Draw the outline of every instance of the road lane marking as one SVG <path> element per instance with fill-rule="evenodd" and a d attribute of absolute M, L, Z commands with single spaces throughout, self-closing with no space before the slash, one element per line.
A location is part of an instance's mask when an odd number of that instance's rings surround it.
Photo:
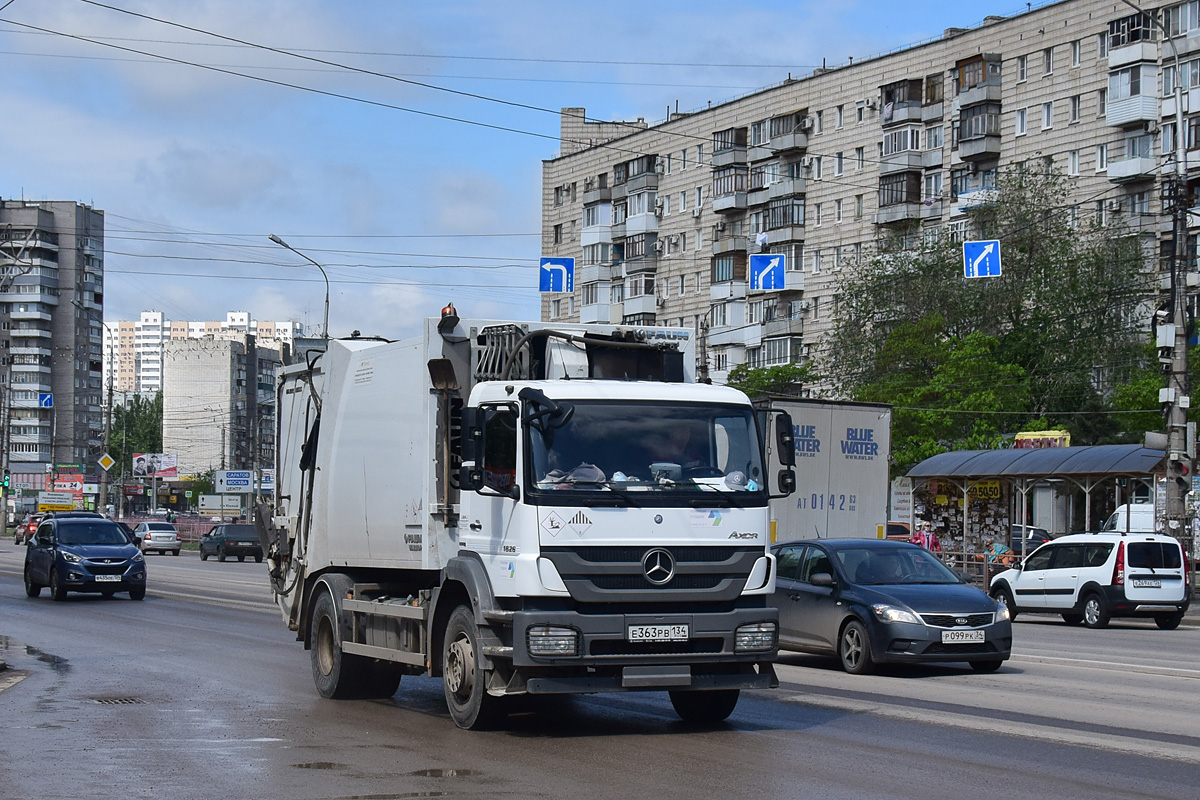
<path fill-rule="evenodd" d="M 1178 677 L 1190 679 L 1200 679 L 1200 670 L 1171 667 L 1160 667 L 1151 665 L 1104 661 L 1092 659 L 1039 655 L 1015 654 L 1010 657 L 1010 661 L 1056 664 L 1067 664 L 1084 668 L 1118 671 L 1134 671 L 1172 677 Z"/>
<path fill-rule="evenodd" d="M 936 711 L 910 706 L 890 706 L 882 703 L 830 696 L 801 694 L 783 698 L 787 702 L 830 709 L 869 714 L 898 720 L 966 729 L 976 733 L 983 732 L 1037 739 L 1058 744 L 1065 744 L 1126 753 L 1144 757 L 1200 764 L 1200 748 L 1161 741 L 1140 740 L 1134 737 L 1095 732 L 1085 732 L 1022 721 L 1015 721 L 943 711 Z"/>

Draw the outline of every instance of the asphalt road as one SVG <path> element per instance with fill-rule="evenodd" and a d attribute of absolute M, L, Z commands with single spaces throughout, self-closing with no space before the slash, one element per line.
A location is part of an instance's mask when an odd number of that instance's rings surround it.
<path fill-rule="evenodd" d="M 149 557 L 150 590 L 144 602 L 71 595 L 64 603 L 25 598 L 20 581 L 21 548 L 0 542 L 0 654 L 11 666 L 0 678 L 0 797 L 5 798 L 364 798 L 464 797 L 579 798 L 1035 798 L 1196 798 L 1200 793 L 1200 724 L 1195 697 L 1200 686 L 1200 631 L 1193 618 L 1176 631 L 1159 631 L 1152 623 L 1118 622 L 1103 632 L 1066 627 L 1050 617 L 1023 616 L 1015 625 L 1016 655 L 999 673 L 978 676 L 964 665 L 888 669 L 876 676 L 846 676 L 828 659 L 786 654 L 780 666 L 781 689 L 746 694 L 727 724 L 700 730 L 680 724 L 663 694 L 603 695 L 526 703 L 501 731 L 481 733 L 456 730 L 443 705 L 440 680 L 405 678 L 395 698 L 385 701 L 326 701 L 315 695 L 306 652 L 279 620 L 260 564 L 202 562 L 193 554 Z"/>

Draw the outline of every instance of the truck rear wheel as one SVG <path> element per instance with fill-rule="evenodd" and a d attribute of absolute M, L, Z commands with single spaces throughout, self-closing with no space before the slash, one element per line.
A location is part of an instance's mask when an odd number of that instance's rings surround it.
<path fill-rule="evenodd" d="M 487 675 L 484 670 L 478 631 L 472 611 L 467 605 L 459 605 L 451 614 L 445 632 L 443 650 L 444 694 L 451 717 L 458 727 L 466 729 L 482 729 L 492 726 L 503 716 L 502 699 L 488 694 L 486 690 Z"/>
<path fill-rule="evenodd" d="M 320 695 L 325 698 L 342 699 L 360 696 L 366 687 L 369 665 L 367 659 L 342 652 L 337 610 L 330 592 L 322 590 L 314 604 L 310 621 L 311 662 L 314 682 Z"/>
<path fill-rule="evenodd" d="M 688 723 L 711 724 L 723 721 L 732 713 L 739 699 L 739 689 L 730 690 L 694 691 L 669 691 L 671 703 L 679 717 Z"/>

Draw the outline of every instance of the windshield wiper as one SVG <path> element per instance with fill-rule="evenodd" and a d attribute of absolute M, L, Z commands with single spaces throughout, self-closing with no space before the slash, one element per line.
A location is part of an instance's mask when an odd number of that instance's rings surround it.
<path fill-rule="evenodd" d="M 596 487 L 609 490 L 609 492 L 622 499 L 626 505 L 637 507 L 641 507 L 639 503 L 634 502 L 627 489 L 622 488 L 618 489 L 614 483 L 609 481 L 593 480 L 573 480 L 567 479 L 555 484 L 554 486 L 571 488 L 580 487 Z"/>

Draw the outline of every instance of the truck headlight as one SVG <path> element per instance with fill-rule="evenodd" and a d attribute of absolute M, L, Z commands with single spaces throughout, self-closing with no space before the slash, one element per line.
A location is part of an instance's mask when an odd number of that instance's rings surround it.
<path fill-rule="evenodd" d="M 579 632 L 573 628 L 549 625 L 536 625 L 528 628 L 526 632 L 526 640 L 528 652 L 535 656 L 560 656 L 573 657 L 579 655 Z"/>
<path fill-rule="evenodd" d="M 735 652 L 752 652 L 769 651 L 777 649 L 777 635 L 778 631 L 776 622 L 759 622 L 740 625 L 735 631 L 734 648 Z"/>

